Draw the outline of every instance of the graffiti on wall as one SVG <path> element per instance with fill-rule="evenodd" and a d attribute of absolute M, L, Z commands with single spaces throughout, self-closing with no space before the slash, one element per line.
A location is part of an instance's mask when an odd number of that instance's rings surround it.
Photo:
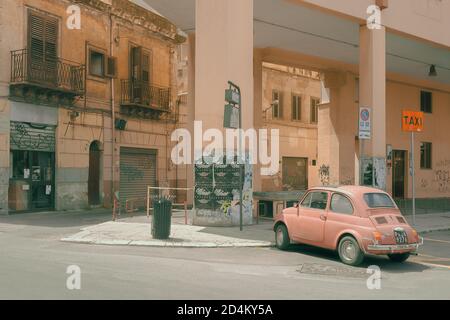
<path fill-rule="evenodd" d="M 328 186 L 330 183 L 330 166 L 326 165 L 322 165 L 319 170 L 319 177 L 321 182 L 323 186 Z"/>
<path fill-rule="evenodd" d="M 437 184 L 440 193 L 441 192 L 445 192 L 449 191 L 450 183 L 450 171 L 446 170 L 436 170 L 435 173 L 435 181 Z"/>
<path fill-rule="evenodd" d="M 211 219 L 221 224 L 238 225 L 240 221 L 240 211 L 239 201 L 240 197 L 239 190 L 243 182 L 243 212 L 244 224 L 252 224 L 253 198 L 252 173 L 252 167 L 247 160 L 246 165 L 232 164 L 197 164 L 195 167 L 195 202 L 196 218 L 206 218 Z M 243 180 L 241 183 L 241 168 L 245 172 Z"/>
<path fill-rule="evenodd" d="M 450 160 L 445 159 L 440 161 L 436 163 L 436 169 L 434 173 L 434 183 L 439 192 L 443 192 L 442 193 L 450 191 Z"/>

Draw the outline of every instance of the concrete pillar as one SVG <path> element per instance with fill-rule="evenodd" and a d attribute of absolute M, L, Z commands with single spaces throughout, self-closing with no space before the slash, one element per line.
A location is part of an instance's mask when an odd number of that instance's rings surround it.
<path fill-rule="evenodd" d="M 359 142 L 363 144 L 363 157 L 373 158 L 375 170 L 375 186 L 386 190 L 386 90 L 386 32 L 384 26 L 379 30 L 371 30 L 365 26 L 360 26 L 360 62 L 359 66 L 360 80 L 360 106 L 372 107 L 372 137 L 370 141 Z"/>
<path fill-rule="evenodd" d="M 187 121 L 187 128 L 191 134 L 191 137 L 194 137 L 195 106 L 195 67 L 196 63 L 195 52 L 195 47 L 196 41 L 195 34 L 192 33 L 188 35 L 187 43 L 188 41 L 188 92 L 187 109 L 188 107 L 186 123 Z M 186 176 L 187 184 L 187 188 L 193 188 L 195 184 L 194 173 L 194 167 L 191 163 L 186 166 L 187 173 Z M 194 200 L 194 192 L 188 192 L 187 196 L 189 204 L 192 204 Z M 194 151 L 192 147 L 191 154 L 191 159 L 194 159 Z"/>
<path fill-rule="evenodd" d="M 196 55 L 195 78 L 195 119 L 203 121 L 203 128 L 215 128 L 219 129 L 223 127 L 224 92 L 230 80 L 240 86 L 243 100 L 243 128 L 251 128 L 253 124 L 253 0 L 196 0 Z"/>
<path fill-rule="evenodd" d="M 216 129 L 223 130 L 223 123 L 225 99 L 225 91 L 228 87 L 228 81 L 231 81 L 240 87 L 242 98 L 242 127 L 246 129 L 253 128 L 254 102 L 253 69 L 253 0 L 196 0 L 195 68 L 195 120 L 202 121 L 203 132 L 208 129 Z M 225 213 L 223 208 L 216 208 L 216 210 L 204 209 L 197 209 L 194 218 L 194 224 L 201 225 L 227 226 L 236 224 L 236 213 L 232 207 Z M 251 188 L 244 190 L 244 197 L 251 197 Z M 244 216 L 246 216 L 248 210 L 244 209 Z M 244 223 L 248 223 L 246 218 Z"/>

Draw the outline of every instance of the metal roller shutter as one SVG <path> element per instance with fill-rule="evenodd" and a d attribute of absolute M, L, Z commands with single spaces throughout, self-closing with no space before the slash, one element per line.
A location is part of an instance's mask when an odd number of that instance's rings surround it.
<path fill-rule="evenodd" d="M 120 193 L 119 197 L 124 207 L 126 200 L 135 200 L 133 206 L 143 208 L 145 206 L 148 186 L 156 186 L 157 166 L 157 150 L 129 148 L 122 147 L 120 153 Z"/>
<path fill-rule="evenodd" d="M 56 127 L 51 125 L 41 125 L 28 123 L 18 122 L 11 121 L 10 148 L 12 150 L 42 151 L 45 152 L 55 152 L 55 133 Z"/>

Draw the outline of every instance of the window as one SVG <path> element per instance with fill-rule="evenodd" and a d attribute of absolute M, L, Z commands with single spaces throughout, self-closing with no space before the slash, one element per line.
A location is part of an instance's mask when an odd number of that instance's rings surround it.
<path fill-rule="evenodd" d="M 421 91 L 421 111 L 427 113 L 432 113 L 432 93 L 427 91 Z"/>
<path fill-rule="evenodd" d="M 295 95 L 293 95 L 292 98 L 292 120 L 296 121 L 300 121 L 302 116 L 301 115 L 301 111 L 302 103 L 301 105 L 302 99 L 301 101 L 301 96 Z"/>
<path fill-rule="evenodd" d="M 391 198 L 386 194 L 382 193 L 369 193 L 364 195 L 364 199 L 369 208 L 395 208 L 395 205 Z"/>
<path fill-rule="evenodd" d="M 89 48 L 88 59 L 89 59 L 88 64 L 89 74 L 96 77 L 100 77 L 104 78 L 106 77 L 111 78 L 115 78 L 117 75 L 117 58 L 106 55 L 106 51 L 98 48 Z"/>
<path fill-rule="evenodd" d="M 89 50 L 89 73 L 92 75 L 100 77 L 104 77 L 105 73 L 105 54 L 102 53 L 98 51 L 93 50 Z"/>
<path fill-rule="evenodd" d="M 310 122 L 313 124 L 317 124 L 318 122 L 318 107 L 320 103 L 320 99 L 315 98 L 311 98 L 311 115 Z"/>
<path fill-rule="evenodd" d="M 141 81 L 146 83 L 151 82 L 151 51 L 146 50 L 142 47 L 132 47 L 130 53 L 130 63 L 132 67 L 131 70 L 131 79 L 135 81 Z"/>
<path fill-rule="evenodd" d="M 28 29 L 29 49 L 33 58 L 47 59 L 51 59 L 53 60 L 57 58 L 58 38 L 59 21 L 55 18 L 34 12 L 30 10 L 28 18 Z"/>
<path fill-rule="evenodd" d="M 278 91 L 274 90 L 272 94 L 272 101 L 273 105 L 272 110 L 272 115 L 273 119 L 281 119 L 282 117 L 282 94 Z"/>
<path fill-rule="evenodd" d="M 353 215 L 354 210 L 352 205 L 349 199 L 346 197 L 340 194 L 334 194 L 332 197 L 330 208 L 332 212 L 336 213 L 349 215 Z"/>
<path fill-rule="evenodd" d="M 327 206 L 328 197 L 328 193 L 324 192 L 310 192 L 303 201 L 301 206 L 305 208 L 308 208 L 321 210 L 325 210 Z"/>
<path fill-rule="evenodd" d="M 28 179 L 30 175 L 29 160 L 29 153 L 30 152 L 26 151 L 13 150 L 12 152 L 11 150 L 11 158 L 12 162 L 10 178 L 15 179 Z"/>
<path fill-rule="evenodd" d="M 422 142 L 421 145 L 421 169 L 432 169 L 432 143 L 424 142 Z"/>

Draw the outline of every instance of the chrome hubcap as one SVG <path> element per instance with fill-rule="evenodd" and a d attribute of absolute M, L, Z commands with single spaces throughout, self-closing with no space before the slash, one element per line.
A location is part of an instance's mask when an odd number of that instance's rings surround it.
<path fill-rule="evenodd" d="M 342 255 L 347 261 L 351 261 L 355 259 L 356 255 L 356 248 L 354 244 L 350 241 L 345 241 L 342 245 L 341 251 Z"/>
<path fill-rule="evenodd" d="M 281 228 L 280 227 L 277 231 L 277 241 L 278 245 L 281 245 L 282 244 L 284 239 L 283 232 Z"/>

